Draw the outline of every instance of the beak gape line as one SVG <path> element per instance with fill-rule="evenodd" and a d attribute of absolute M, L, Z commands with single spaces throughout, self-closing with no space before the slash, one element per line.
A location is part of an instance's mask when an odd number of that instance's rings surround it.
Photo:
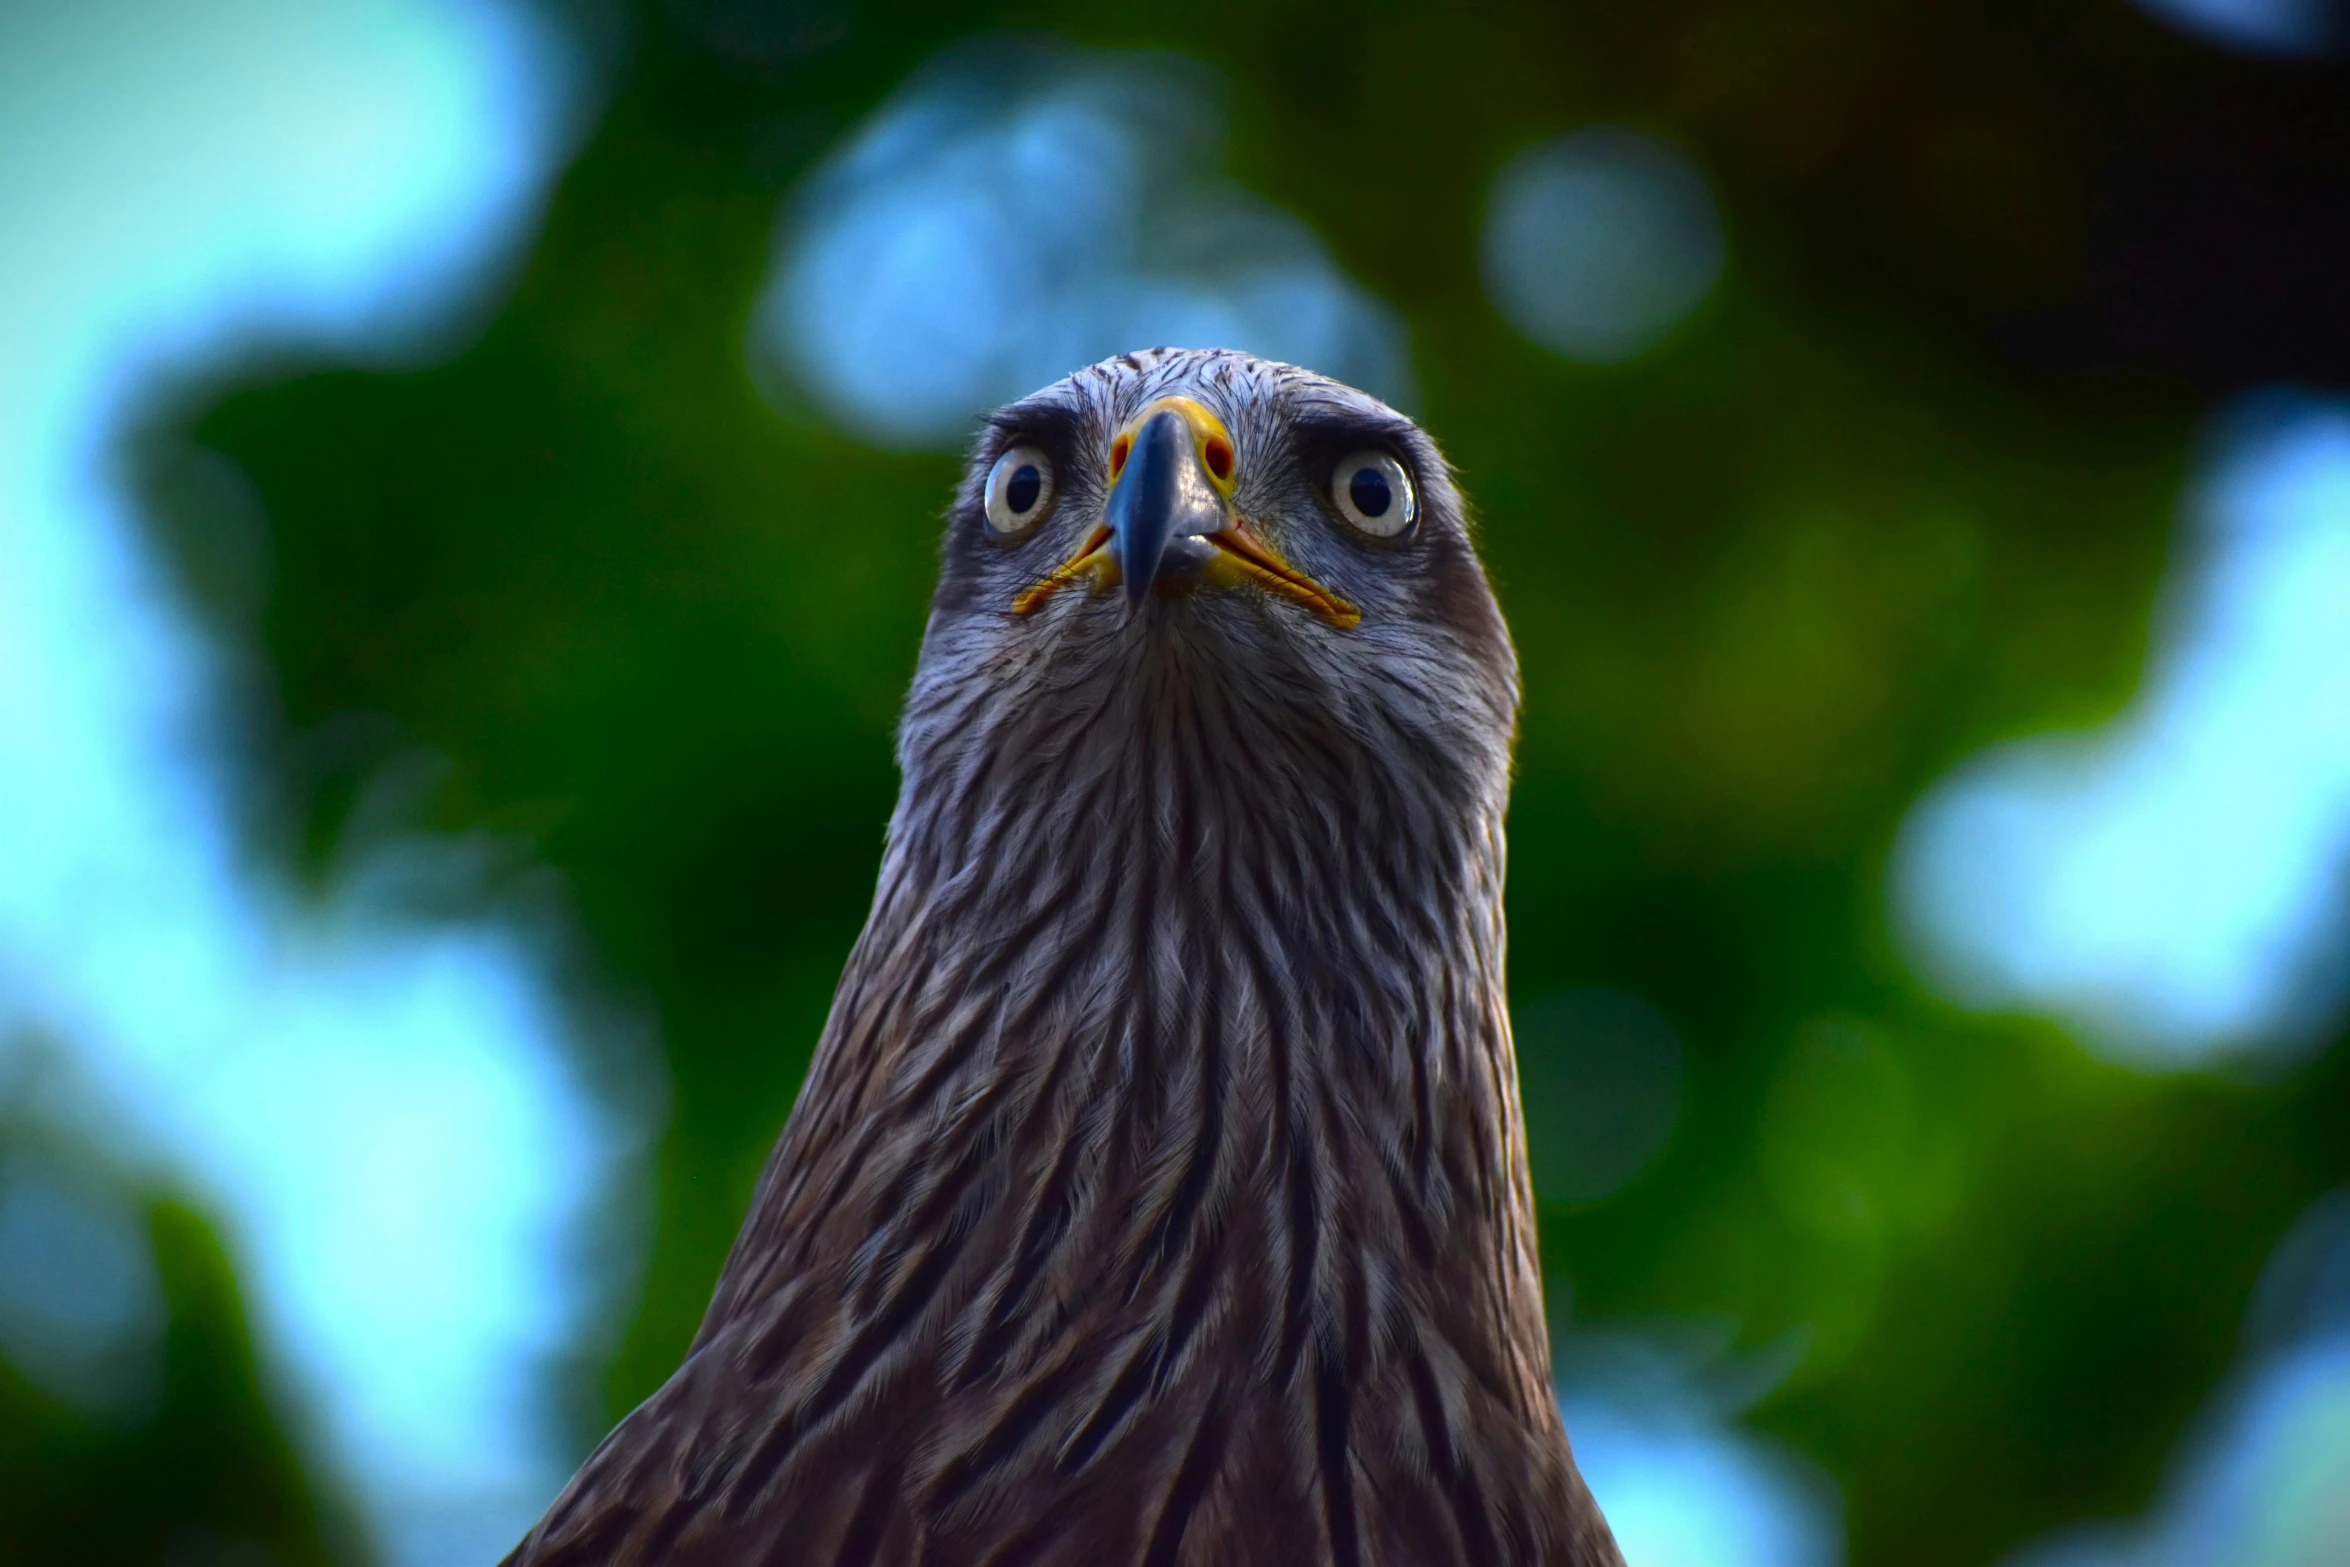
<path fill-rule="evenodd" d="M 1139 610 L 1157 581 L 1179 575 L 1213 586 L 1246 579 L 1313 610 L 1341 630 L 1359 623 L 1359 611 L 1284 560 L 1232 510 L 1233 445 L 1219 418 L 1190 398 L 1169 397 L 1144 410 L 1111 445 L 1111 489 L 1102 520 L 1072 557 L 1013 599 L 1011 612 L 1025 616 L 1078 576 L 1094 576 L 1097 588 L 1108 588 L 1110 574 L 1123 584 L 1130 612 Z"/>

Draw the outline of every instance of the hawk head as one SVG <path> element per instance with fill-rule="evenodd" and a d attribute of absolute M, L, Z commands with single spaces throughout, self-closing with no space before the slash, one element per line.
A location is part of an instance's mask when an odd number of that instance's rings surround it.
<path fill-rule="evenodd" d="M 1038 743 L 1059 751 L 1086 729 L 1148 719 L 1155 698 L 1188 710 L 1203 696 L 1232 720 L 1222 740 L 1254 751 L 1326 741 L 1435 774 L 1474 797 L 1499 795 L 1517 703 L 1516 666 L 1505 628 L 1471 543 L 1463 502 L 1437 446 L 1412 421 L 1371 396 L 1304 370 L 1230 351 L 1155 349 L 1111 358 L 997 411 L 976 445 L 949 517 L 941 574 L 902 751 L 909 772 L 954 758 L 958 749 L 925 721 L 940 701 L 952 713 L 981 698 L 1001 717 L 1024 713 Z"/>

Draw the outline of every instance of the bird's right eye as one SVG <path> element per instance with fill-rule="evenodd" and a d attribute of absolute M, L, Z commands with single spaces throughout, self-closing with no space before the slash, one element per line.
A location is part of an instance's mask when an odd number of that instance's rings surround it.
<path fill-rule="evenodd" d="M 1377 450 L 1358 451 L 1337 465 L 1331 481 L 1332 496 L 1345 520 L 1360 531 L 1381 539 L 1400 539 L 1417 524 L 1418 506 L 1409 473 L 1392 454 Z"/>
<path fill-rule="evenodd" d="M 1023 444 L 1010 448 L 999 457 L 990 473 L 986 494 L 986 518 L 989 529 L 999 535 L 1009 536 L 1023 532 L 1043 515 L 1053 494 L 1053 470 L 1049 459 L 1038 447 Z"/>

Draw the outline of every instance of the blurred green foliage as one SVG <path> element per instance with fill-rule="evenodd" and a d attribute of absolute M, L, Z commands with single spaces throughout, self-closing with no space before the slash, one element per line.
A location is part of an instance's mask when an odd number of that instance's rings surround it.
<path fill-rule="evenodd" d="M 1894 825 L 1926 782 L 1990 738 L 2109 714 L 2130 692 L 2203 386 L 2168 369 L 2040 364 L 2009 340 L 2086 289 L 2096 171 L 2132 118 L 2250 91 L 2242 68 L 2161 35 L 2120 5 L 1809 0 L 1326 7 L 1214 0 L 1173 13 L 1093 3 L 815 8 L 772 26 L 749 4 L 681 0 L 630 16 L 608 111 L 561 186 L 517 288 L 457 358 L 421 371 L 261 368 L 157 421 L 146 451 L 158 530 L 233 636 L 259 639 L 272 687 L 255 847 L 330 876 L 357 802 L 405 756 L 445 762 L 430 825 L 501 836 L 560 871 L 607 992 L 650 1007 L 673 1079 L 648 1273 L 580 1421 L 582 1447 L 678 1362 L 800 1076 L 867 900 L 894 785 L 889 732 L 920 632 L 953 457 L 882 455 L 761 401 L 744 366 L 749 312 L 790 185 L 912 67 L 964 33 L 1012 28 L 1201 57 L 1229 83 L 1234 172 L 1305 219 L 1410 324 L 1423 420 L 1460 465 L 1524 660 L 1527 697 L 1512 825 L 1512 985 L 1522 1001 L 1590 985 L 1645 997 L 1681 1035 L 1686 1090 L 1664 1154 L 1619 1195 L 1542 1214 L 1554 1315 L 1584 1322 L 1719 1315 L 1751 1346 L 1806 1334 L 1800 1367 L 1756 1414 L 1841 1481 L 1856 1567 L 1981 1563 L 2051 1526 L 2142 1506 L 2182 1423 L 2224 1368 L 2258 1262 L 2309 1198 L 2350 1175 L 2350 1080 L 2337 1056 L 2282 1084 L 2133 1075 L 2035 1023 L 1966 1017 L 1924 995 L 1889 947 L 1879 886 Z M 154 1220 L 173 1305 L 171 1377 L 154 1421 L 130 1433 L 85 1434 L 0 1371 L 0 1501 L 11 1560 L 156 1561 L 165 1523 L 263 1540 L 282 1564 L 326 1559 L 319 1505 L 262 1408 L 232 1279 L 199 1217 L 164 1203 Z M 1480 295 L 1474 251 L 1485 181 L 1530 140 L 1601 119 L 1650 126 L 1687 147 L 1717 183 L 1732 245 L 1725 284 L 1664 346 L 1628 367 L 1577 368 L 1519 340 Z M 265 573 L 238 568 L 235 528 L 165 481 L 190 447 L 223 455 L 248 477 L 266 520 Z"/>
<path fill-rule="evenodd" d="M 0 1361 L 0 1563 L 171 1562 L 189 1567 L 247 1567 L 258 1558 L 285 1567 L 320 1567 L 349 1559 L 365 1547 L 348 1519 L 318 1491 L 269 1403 L 236 1279 L 220 1240 L 200 1213 L 170 1196 L 148 1200 L 149 1229 L 170 1322 L 163 1336 L 159 1383 L 129 1419 L 97 1417 L 59 1403 Z"/>

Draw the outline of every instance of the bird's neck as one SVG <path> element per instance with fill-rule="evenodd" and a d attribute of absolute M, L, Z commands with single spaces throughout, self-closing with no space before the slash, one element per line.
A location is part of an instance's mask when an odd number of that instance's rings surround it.
<path fill-rule="evenodd" d="M 1569 1544 L 1598 1526 L 1570 1461 L 1553 1397 L 1502 978 L 1500 766 L 1479 786 L 1386 768 L 1342 728 L 1266 727 L 1260 715 L 1185 700 L 1196 681 L 1155 703 L 1097 708 L 1062 733 L 942 708 L 907 778 L 871 920 L 848 966 L 825 1035 L 696 1345 L 734 1377 L 774 1386 L 787 1435 L 862 1408 L 906 1451 L 940 1454 L 925 1506 L 1013 1506 L 1023 1475 L 1077 1476 L 1115 1452 L 1135 1496 L 1209 1485 L 1298 1547 L 1280 1559 L 1350 1561 L 1357 1532 L 1455 1513 L 1461 1538 L 1529 1541 L 1525 1560 L 1613 1561 Z M 1321 1498 L 1311 1523 L 1286 1516 L 1307 1495 Z"/>
<path fill-rule="evenodd" d="M 1282 1274 L 1290 1340 L 1309 1314 L 1371 1274 L 1473 1297 L 1508 1322 L 1522 1374 L 1547 1378 L 1533 1232 L 1503 989 L 1503 766 L 1373 745 L 1312 709 L 1266 710 L 1184 670 L 1159 685 L 1134 681 L 1088 709 L 989 711 L 979 699 L 909 709 L 908 773 L 870 922 L 847 969 L 815 1064 L 743 1241 L 798 1252 L 820 1230 L 902 1219 L 907 1200 L 1001 1205 L 1017 1233 L 1042 1223 L 1105 1268 L 1139 1274 L 1200 1246 Z"/>

